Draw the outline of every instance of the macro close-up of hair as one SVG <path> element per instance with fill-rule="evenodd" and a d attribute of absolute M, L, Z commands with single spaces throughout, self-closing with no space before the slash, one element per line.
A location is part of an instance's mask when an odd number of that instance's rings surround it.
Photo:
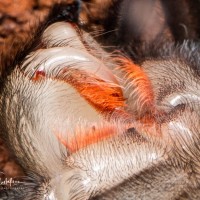
<path fill-rule="evenodd" d="M 200 0 L 50 0 L 0 0 L 0 200 L 200 200 Z"/>

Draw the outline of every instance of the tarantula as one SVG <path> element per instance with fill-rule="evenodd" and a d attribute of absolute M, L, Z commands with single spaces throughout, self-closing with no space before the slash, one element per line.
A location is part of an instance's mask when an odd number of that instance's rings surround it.
<path fill-rule="evenodd" d="M 27 176 L 23 178 L 19 184 L 22 189 L 16 190 L 2 191 L 2 199 L 88 200 L 109 199 L 121 200 L 136 199 L 200 199 L 200 133 L 200 84 L 199 80 L 200 74 L 200 56 L 198 8 L 198 1 L 189 1 L 135 0 L 114 0 L 106 2 L 76 1 L 70 3 L 62 2 L 54 5 L 46 20 L 40 24 L 29 40 L 22 44 L 9 59 L 5 58 L 1 79 L 0 110 L 1 134 L 8 143 L 17 159 L 25 171 Z"/>

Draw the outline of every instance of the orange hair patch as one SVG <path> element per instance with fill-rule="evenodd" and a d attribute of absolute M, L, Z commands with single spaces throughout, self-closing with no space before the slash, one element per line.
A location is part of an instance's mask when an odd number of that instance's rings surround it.
<path fill-rule="evenodd" d="M 68 135 L 67 139 L 65 139 L 59 133 L 55 133 L 55 134 L 59 141 L 61 143 L 68 149 L 70 153 L 74 153 L 79 150 L 92 144 L 96 143 L 100 141 L 105 140 L 115 135 L 116 135 L 116 131 L 114 127 L 112 126 L 105 126 L 107 127 L 103 127 L 99 128 L 93 127 L 90 129 L 86 129 L 83 131 L 79 130 L 75 130 L 75 134 L 73 136 L 71 133 L 67 133 Z"/>
<path fill-rule="evenodd" d="M 117 108 L 124 108 L 125 104 L 123 96 L 121 89 L 118 85 L 111 83 L 106 82 L 92 74 L 89 74 L 85 72 L 79 70 L 67 68 L 65 68 L 61 73 L 61 79 L 59 80 L 65 81 L 74 87 L 84 99 L 85 99 L 97 110 L 103 114 L 106 113 L 111 113 Z M 55 79 L 59 79 L 58 75 Z"/>
<path fill-rule="evenodd" d="M 130 84 L 131 82 L 134 88 L 136 88 L 135 91 L 138 95 L 138 97 L 142 97 L 142 100 L 140 104 L 144 104 L 145 108 L 147 108 L 147 110 L 152 110 L 152 108 L 154 105 L 154 95 L 153 88 L 149 79 L 145 72 L 143 71 L 141 67 L 128 60 L 128 59 L 121 58 L 117 60 L 121 63 L 120 67 L 118 67 L 125 75 Z"/>
<path fill-rule="evenodd" d="M 112 113 L 116 108 L 120 110 L 119 108 L 122 108 L 122 111 L 125 106 L 125 102 L 123 96 L 121 88 L 117 84 L 106 82 L 93 74 L 90 74 L 80 70 L 66 67 L 60 73 L 55 75 L 54 77 L 54 74 L 47 75 L 44 71 L 36 71 L 32 79 L 34 81 L 39 81 L 47 77 L 52 79 L 61 81 L 66 82 L 76 89 L 81 96 L 97 110 L 101 113 L 104 114 Z"/>

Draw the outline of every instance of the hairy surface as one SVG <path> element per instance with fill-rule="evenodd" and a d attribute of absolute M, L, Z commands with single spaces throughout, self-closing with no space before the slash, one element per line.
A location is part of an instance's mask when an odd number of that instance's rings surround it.
<path fill-rule="evenodd" d="M 195 4 L 184 1 L 184 7 L 179 11 L 182 15 L 187 11 L 188 20 L 184 21 L 189 33 L 187 37 L 176 29 L 167 14 L 176 12 L 170 6 L 180 6 L 180 2 L 167 4 L 162 1 L 108 1 L 102 8 L 101 12 L 106 11 L 106 15 L 102 17 L 92 15 L 94 5 L 87 2 L 83 5 L 79 0 L 72 3 L 61 3 L 54 6 L 48 17 L 25 44 L 21 46 L 21 51 L 15 51 L 16 56 L 11 57 L 2 67 L 2 80 L 0 100 L 1 120 L 0 132 L 11 147 L 16 157 L 26 173 L 26 177 L 22 178 L 18 184 L 21 188 L 16 191 L 12 189 L 3 191 L 1 198 L 6 199 L 84 200 L 89 199 L 131 199 L 200 199 L 200 154 L 199 141 L 200 117 L 199 113 L 200 105 L 200 86 L 199 79 L 200 73 L 199 62 L 198 21 L 191 27 L 190 19 L 194 19 L 197 14 L 190 11 Z M 89 16 L 85 22 L 81 11 L 88 10 Z M 178 24 L 185 19 L 180 17 Z M 148 31 L 151 26 L 153 31 Z"/>

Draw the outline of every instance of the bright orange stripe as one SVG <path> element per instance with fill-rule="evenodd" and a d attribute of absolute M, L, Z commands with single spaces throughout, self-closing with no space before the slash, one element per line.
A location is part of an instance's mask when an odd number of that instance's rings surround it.
<path fill-rule="evenodd" d="M 125 103 L 121 89 L 119 86 L 108 83 L 99 78 L 92 74 L 89 74 L 85 72 L 78 70 L 66 68 L 62 71 L 62 74 L 66 74 L 66 78 L 62 80 L 67 82 L 75 88 L 79 93 L 82 96 L 96 109 L 100 112 L 103 113 L 111 113 L 117 108 L 123 108 L 125 107 Z"/>
<path fill-rule="evenodd" d="M 68 140 L 66 140 L 60 135 L 62 134 L 55 134 L 60 142 L 72 153 L 73 153 L 87 146 L 98 142 L 103 140 L 107 139 L 116 134 L 114 128 L 112 127 L 103 127 L 100 129 L 90 130 L 86 130 L 86 132 L 76 132 L 75 136 L 71 136 L 70 138 L 71 133 L 67 133 L 68 137 Z"/>
<path fill-rule="evenodd" d="M 145 72 L 143 71 L 141 67 L 126 59 L 120 58 L 122 59 L 117 59 L 120 61 L 121 65 L 120 67 L 117 67 L 126 74 L 128 79 L 132 82 L 134 87 L 138 87 L 137 88 L 139 95 L 141 95 L 145 97 L 146 102 L 146 106 L 153 106 L 154 104 L 154 95 L 153 88 L 149 79 Z"/>
<path fill-rule="evenodd" d="M 123 96 L 121 88 L 119 86 L 109 83 L 108 83 L 97 77 L 93 74 L 89 74 L 86 72 L 79 70 L 66 67 L 59 74 L 55 75 L 51 74 L 52 75 L 47 77 L 49 78 L 69 83 L 70 85 L 76 89 L 81 96 L 85 99 L 97 110 L 102 114 L 111 113 L 117 108 L 122 108 L 122 111 L 125 106 L 125 102 Z M 37 71 L 32 79 L 34 81 L 38 81 L 42 79 L 46 76 L 45 72 L 41 71 Z"/>

